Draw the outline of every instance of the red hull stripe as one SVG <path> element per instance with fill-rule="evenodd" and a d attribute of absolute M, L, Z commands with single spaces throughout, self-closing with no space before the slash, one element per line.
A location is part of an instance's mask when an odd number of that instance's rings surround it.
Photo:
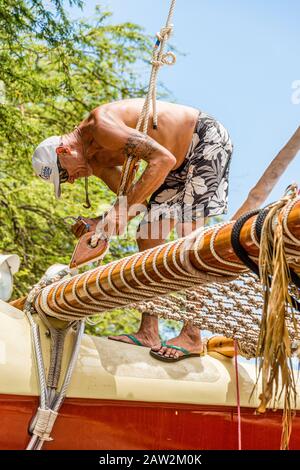
<path fill-rule="evenodd" d="M 140 402 L 82 399 L 69 398 L 65 401 L 53 433 L 54 441 L 46 444 L 44 449 L 66 449 L 131 450 L 135 449 L 164 450 L 196 449 L 207 450 L 238 448 L 238 432 L 237 409 L 232 407 Z M 1 415 L 0 436 L 0 449 L 25 449 L 29 439 L 27 432 L 28 424 L 38 404 L 38 397 L 7 395 L 0 395 L 0 411 Z M 281 411 L 275 412 L 270 411 L 263 416 L 255 415 L 253 408 L 241 408 L 242 449 L 279 449 L 281 432 Z M 298 412 L 293 422 L 293 430 L 290 445 L 290 449 L 300 449 L 300 413 Z"/>

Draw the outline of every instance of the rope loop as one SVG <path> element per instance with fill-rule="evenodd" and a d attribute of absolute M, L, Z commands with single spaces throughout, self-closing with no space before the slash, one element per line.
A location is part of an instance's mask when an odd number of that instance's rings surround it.
<path fill-rule="evenodd" d="M 173 52 L 169 51 L 169 52 L 163 54 L 160 60 L 154 59 L 153 59 L 149 62 L 155 67 L 160 67 L 164 65 L 166 65 L 171 66 L 175 64 L 177 59 L 175 54 Z"/>
<path fill-rule="evenodd" d="M 143 107 L 140 113 L 136 128 L 140 132 L 146 135 L 148 133 L 148 129 L 151 113 L 153 114 L 153 129 L 158 129 L 158 115 L 156 101 L 156 90 L 158 74 L 159 69 L 164 65 L 174 65 L 176 61 L 176 55 L 172 52 L 164 52 L 166 46 L 169 38 L 173 32 L 174 26 L 171 22 L 173 17 L 176 3 L 176 0 L 171 0 L 169 11 L 166 23 L 156 34 L 157 39 L 153 49 L 152 58 L 150 62 L 152 66 L 148 88 Z M 129 155 L 122 167 L 121 181 L 118 190 L 118 196 L 125 195 L 130 185 L 133 181 L 139 167 L 137 159 L 136 160 L 136 165 L 131 166 L 135 158 Z"/>

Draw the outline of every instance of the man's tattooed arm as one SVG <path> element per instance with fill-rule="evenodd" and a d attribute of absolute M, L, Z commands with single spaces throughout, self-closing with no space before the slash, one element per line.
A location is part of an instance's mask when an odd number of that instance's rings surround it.
<path fill-rule="evenodd" d="M 169 172 L 173 169 L 176 164 L 176 158 L 168 149 L 161 145 L 153 139 L 133 129 L 119 123 L 118 120 L 110 119 L 104 114 L 99 111 L 95 113 L 92 135 L 99 147 L 111 151 L 112 159 L 115 158 L 117 164 L 121 164 L 120 157 L 139 159 L 143 159 L 147 162 L 147 166 L 139 180 L 129 188 L 127 195 L 128 206 L 136 204 L 142 203 L 162 184 Z"/>
<path fill-rule="evenodd" d="M 123 153 L 126 158 L 131 157 L 135 159 L 142 159 L 146 161 L 148 165 L 139 179 L 129 190 L 127 194 L 127 198 L 128 206 L 135 204 L 143 203 L 155 190 L 159 188 L 168 174 L 176 164 L 176 159 L 169 151 L 154 140 L 149 137 L 142 134 L 130 134 L 123 148 Z"/>
<path fill-rule="evenodd" d="M 123 153 L 126 158 L 131 157 L 135 159 L 142 159 L 147 161 L 153 154 L 159 152 L 160 148 L 159 144 L 156 143 L 156 141 L 145 135 L 139 134 L 135 134 L 137 135 L 130 136 L 127 141 L 124 147 Z"/>

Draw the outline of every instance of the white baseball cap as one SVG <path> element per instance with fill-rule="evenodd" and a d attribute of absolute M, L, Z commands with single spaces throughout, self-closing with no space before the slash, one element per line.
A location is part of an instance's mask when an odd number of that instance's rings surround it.
<path fill-rule="evenodd" d="M 16 274 L 19 270 L 20 266 L 20 258 L 18 255 L 14 254 L 10 254 L 6 255 L 0 254 L 0 266 L 5 263 L 7 263 L 12 274 Z"/>
<path fill-rule="evenodd" d="M 61 194 L 59 171 L 57 163 L 57 156 L 56 149 L 61 145 L 62 141 L 61 136 L 51 136 L 40 143 L 33 153 L 32 160 L 32 165 L 35 172 L 37 176 L 38 176 L 43 180 L 54 185 L 54 191 L 56 198 L 60 198 Z"/>

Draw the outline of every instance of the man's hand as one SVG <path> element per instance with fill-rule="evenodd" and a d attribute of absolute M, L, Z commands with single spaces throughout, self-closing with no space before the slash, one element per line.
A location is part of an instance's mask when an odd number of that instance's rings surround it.
<path fill-rule="evenodd" d="M 104 217 L 98 219 L 98 223 L 96 229 L 95 235 L 91 238 L 91 245 L 94 246 L 97 244 L 97 240 L 103 236 L 109 239 L 110 238 L 115 235 L 122 235 L 126 228 L 128 221 L 127 215 L 127 211 L 121 211 L 117 204 L 106 213 Z"/>
<path fill-rule="evenodd" d="M 80 238 L 86 233 L 88 232 L 95 231 L 98 223 L 99 223 L 100 219 L 100 217 L 96 218 L 91 218 L 79 217 L 75 224 L 71 226 L 71 230 L 75 237 L 79 239 Z"/>

